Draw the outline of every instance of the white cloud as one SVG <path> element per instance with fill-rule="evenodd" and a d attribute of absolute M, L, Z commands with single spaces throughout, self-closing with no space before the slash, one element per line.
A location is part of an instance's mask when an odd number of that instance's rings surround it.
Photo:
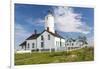
<path fill-rule="evenodd" d="M 16 24 L 15 29 L 15 35 L 18 36 L 24 36 L 22 35 L 26 36 L 30 33 L 29 32 L 25 30 L 25 29 L 22 25 L 18 24 Z"/>
<path fill-rule="evenodd" d="M 16 24 L 15 27 L 15 46 L 17 46 L 25 40 L 31 33 L 26 30 L 22 25 L 18 24 Z"/>
<path fill-rule="evenodd" d="M 45 20 L 40 18 L 35 19 L 33 18 L 29 18 L 25 20 L 27 21 L 26 22 L 28 23 L 37 25 L 42 26 L 44 25 Z"/>
<path fill-rule="evenodd" d="M 45 20 L 39 18 L 35 20 L 34 19 L 34 23 L 40 24 L 45 22 Z"/>
<path fill-rule="evenodd" d="M 83 14 L 75 13 L 73 8 L 65 7 L 53 7 L 55 19 L 56 29 L 63 32 L 78 32 L 85 33 L 86 34 L 90 32 L 91 28 L 88 26 L 87 25 L 87 24 L 81 21 L 82 15 Z"/>

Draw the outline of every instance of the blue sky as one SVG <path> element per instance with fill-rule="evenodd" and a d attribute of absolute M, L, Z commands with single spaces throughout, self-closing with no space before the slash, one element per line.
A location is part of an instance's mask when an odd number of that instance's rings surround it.
<path fill-rule="evenodd" d="M 38 33 L 44 30 L 44 20 L 45 16 L 49 13 L 46 11 L 51 10 L 52 10 L 53 13 L 55 17 L 55 28 L 59 33 L 60 34 L 64 37 L 68 36 L 69 37 L 78 37 L 80 35 L 85 35 L 91 43 L 93 41 L 94 31 L 93 33 L 94 27 L 94 9 L 92 8 L 88 8 L 76 7 L 64 6 L 66 7 L 58 6 L 53 6 L 41 5 L 25 4 L 15 4 L 15 15 L 14 13 L 15 17 L 15 46 L 17 46 L 22 42 L 29 36 L 33 33 L 34 33 L 35 28 L 38 32 Z"/>

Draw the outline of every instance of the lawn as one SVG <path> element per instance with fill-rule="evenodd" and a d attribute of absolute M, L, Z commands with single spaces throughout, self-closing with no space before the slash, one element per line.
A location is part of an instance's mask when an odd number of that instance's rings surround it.
<path fill-rule="evenodd" d="M 91 48 L 84 48 L 77 50 L 66 52 L 68 51 L 58 52 L 54 52 L 48 53 L 50 52 L 38 53 L 29 53 L 19 54 L 15 54 L 15 65 L 23 65 L 36 64 L 40 64 L 55 63 L 59 63 L 68 62 L 72 62 L 87 61 L 93 61 L 94 59 L 94 48 L 90 47 Z"/>

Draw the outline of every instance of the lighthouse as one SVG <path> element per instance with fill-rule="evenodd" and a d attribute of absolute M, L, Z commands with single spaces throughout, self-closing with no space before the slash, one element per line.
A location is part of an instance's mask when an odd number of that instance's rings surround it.
<path fill-rule="evenodd" d="M 24 42 L 19 45 L 19 47 L 20 45 L 23 51 L 24 49 L 26 53 L 27 51 L 30 52 L 44 52 L 48 51 L 46 52 L 50 51 L 48 52 L 65 51 L 66 50 L 65 41 L 65 40 L 60 34 L 55 31 L 54 25 L 55 21 L 55 17 L 54 17 L 52 12 L 50 11 L 48 11 L 48 13 L 45 17 L 45 26 L 44 24 L 45 28 L 45 29 L 39 33 L 37 33 L 36 29 L 34 32 L 36 33 L 34 33 L 30 36 L 27 38 L 26 39 Z M 21 51 L 22 53 L 24 52 L 22 51 Z"/>
<path fill-rule="evenodd" d="M 55 33 L 54 26 L 54 17 L 51 11 L 48 11 L 48 13 L 45 17 L 45 30 L 49 30 L 50 32 Z"/>

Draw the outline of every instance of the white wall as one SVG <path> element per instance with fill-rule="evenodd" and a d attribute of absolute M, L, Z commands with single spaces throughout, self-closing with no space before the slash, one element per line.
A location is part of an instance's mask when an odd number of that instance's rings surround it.
<path fill-rule="evenodd" d="M 37 39 L 29 40 L 27 40 L 26 45 L 26 50 L 38 49 L 52 49 L 50 48 L 57 50 L 59 47 L 59 49 L 63 49 L 64 48 L 65 50 L 65 40 L 63 39 L 61 39 L 57 37 L 55 37 L 46 31 L 40 35 Z M 41 42 L 44 42 L 44 47 L 42 48 L 41 46 Z M 50 40 L 48 40 L 48 35 L 50 35 Z M 32 48 L 32 43 L 34 43 L 34 48 Z M 42 35 L 44 39 L 42 40 L 41 41 L 41 37 Z M 28 42 L 30 45 L 29 49 L 28 47 Z M 61 47 L 60 44 L 60 40 L 61 42 Z M 58 42 L 58 43 L 57 44 L 57 42 Z"/>
<path fill-rule="evenodd" d="M 64 50 L 65 48 L 65 40 L 63 39 L 61 39 L 61 47 L 60 44 L 60 38 L 56 37 L 55 38 L 55 47 L 56 51 L 59 50 Z"/>
<path fill-rule="evenodd" d="M 26 45 L 26 50 L 29 50 L 36 49 L 36 39 L 32 40 L 27 40 Z M 32 43 L 34 43 L 34 48 L 32 48 Z M 28 46 L 28 42 L 29 44 L 29 49 Z"/>
<path fill-rule="evenodd" d="M 49 33 L 45 31 L 44 33 L 40 35 L 37 39 L 37 46 L 40 50 L 41 48 L 41 41 L 42 43 L 41 36 L 45 37 L 44 38 L 44 49 L 47 49 L 54 48 L 54 36 L 53 36 Z M 50 35 L 50 40 L 48 40 L 48 35 Z"/>
<path fill-rule="evenodd" d="M 72 47 L 76 49 L 79 49 L 85 47 L 86 45 L 82 45 L 83 43 L 78 41 L 78 40 L 74 42 L 72 40 L 71 45 L 70 42 L 67 42 L 66 45 L 68 51 L 69 50 L 68 48 L 70 47 L 70 48 L 72 48 Z M 68 46 L 67 44 L 69 44 Z M 73 43 L 73 46 L 72 43 Z M 72 50 L 72 49 L 69 49 Z M 73 50 L 75 50 L 73 49 Z"/>

